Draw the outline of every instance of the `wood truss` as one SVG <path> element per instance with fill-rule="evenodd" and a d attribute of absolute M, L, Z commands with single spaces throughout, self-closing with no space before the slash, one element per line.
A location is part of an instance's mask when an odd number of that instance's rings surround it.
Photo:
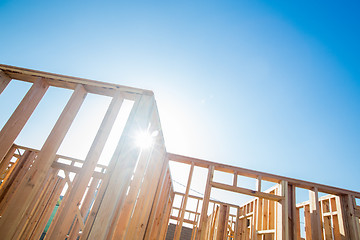
<path fill-rule="evenodd" d="M 191 239 L 239 239 L 243 240 L 258 239 L 297 239 L 342 239 L 360 240 L 360 208 L 359 203 L 360 193 L 333 187 L 183 156 L 167 153 L 166 151 L 156 104 L 153 93 L 147 90 L 3 65 L 0 65 L 0 95 L 12 81 L 22 81 L 32 83 L 31 87 L 1 130 L 0 136 L 0 239 L 165 239 L 169 222 L 176 222 L 176 229 L 172 239 L 180 239 L 183 226 L 187 225 L 193 229 Z M 110 97 L 111 101 L 85 159 L 78 159 L 58 154 L 58 150 L 80 109 L 88 93 Z M 49 87 L 71 89 L 72 94 L 45 142 L 40 149 L 34 149 L 14 143 L 20 133 L 47 91 Z M 125 99 L 133 104 L 117 146 L 108 164 L 103 166 L 98 162 Z M 175 192 L 170 172 L 170 162 L 188 165 L 190 169 L 184 192 Z M 211 199 L 212 189 L 219 189 L 253 197 L 249 202 L 233 204 Z M 206 187 L 202 196 L 195 196 L 190 194 L 195 168 L 207 169 Z M 155 133 L 150 147 L 142 148 L 134 146 L 134 140 L 139 132 Z M 233 184 L 213 180 L 214 175 L 217 171 L 232 175 Z M 252 188 L 238 186 L 238 176 L 255 179 L 257 184 Z M 309 191 L 309 200 L 301 203 L 296 202 L 296 191 L 299 187 Z M 262 190 L 262 184 L 265 180 L 275 185 L 267 190 Z M 177 206 L 174 200 L 181 197 L 181 204 Z M 302 234 L 301 221 L 306 225 Z M 329 194 L 319 198 L 319 192 Z M 190 210 L 189 205 L 195 205 L 194 209 Z"/>

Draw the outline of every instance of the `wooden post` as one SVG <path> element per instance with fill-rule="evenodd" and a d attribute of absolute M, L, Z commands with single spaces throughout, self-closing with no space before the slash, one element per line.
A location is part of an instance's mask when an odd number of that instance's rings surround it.
<path fill-rule="evenodd" d="M 218 224 L 216 240 L 223 240 L 227 239 L 227 229 L 228 219 L 226 218 L 228 209 L 228 206 L 225 204 L 221 204 L 220 206 L 220 210 Z"/>
<path fill-rule="evenodd" d="M 197 199 L 196 198 L 197 204 L 196 202 L 196 207 L 194 219 L 195 225 L 194 223 L 192 233 L 191 240 L 195 240 L 197 230 L 198 226 L 198 217 L 199 201 L 201 200 Z"/>
<path fill-rule="evenodd" d="M 253 221 L 255 221 L 254 225 L 253 238 L 256 240 L 258 237 L 258 231 L 261 230 L 262 217 L 262 213 L 263 199 L 261 198 L 257 198 L 256 205 L 256 210 L 253 216 Z M 256 180 L 256 184 L 255 189 L 256 191 L 261 192 L 262 181 L 262 177 L 260 176 L 258 176 Z"/>
<path fill-rule="evenodd" d="M 281 200 L 280 200 L 277 205 L 277 209 L 276 228 L 276 239 L 279 240 L 288 240 L 289 238 L 289 223 L 288 218 L 289 214 L 288 210 L 289 210 L 288 202 L 289 204 L 288 187 L 288 182 L 283 180 L 280 184 L 279 189 L 279 194 L 285 198 Z"/>
<path fill-rule="evenodd" d="M 174 236 L 174 240 L 176 240 L 180 239 L 182 227 L 186 210 L 187 203 L 189 192 L 193 174 L 194 168 L 194 163 L 191 164 L 191 165 L 187 183 L 186 189 L 182 206 L 180 208 L 180 216 L 178 224 L 177 224 Z"/>
<path fill-rule="evenodd" d="M 47 82 L 40 77 L 32 86 L 27 93 L 14 112 L 2 129 L 0 133 L 0 162 L 3 159 L 11 147 L 17 137 L 23 128 L 35 109 L 47 90 L 49 86 Z"/>
<path fill-rule="evenodd" d="M 241 220 L 241 234 L 240 232 L 241 238 L 239 239 L 243 240 L 245 240 L 249 239 L 249 234 L 248 230 L 246 214 L 247 214 L 246 211 L 245 207 L 246 206 L 242 207 L 242 210 L 243 216 Z"/>
<path fill-rule="evenodd" d="M 322 233 L 323 239 L 332 239 L 333 234 L 332 232 L 333 228 L 332 223 L 333 221 L 331 220 L 333 215 L 331 210 L 330 203 L 330 199 L 322 199 L 324 200 L 320 200 L 319 204 L 321 213 L 320 212 L 322 224 Z M 325 213 L 330 213 L 330 216 L 324 216 Z"/>
<path fill-rule="evenodd" d="M 202 205 L 202 209 L 201 211 L 199 227 L 196 237 L 197 240 L 201 240 L 205 238 L 206 232 L 206 231 L 207 215 L 210 197 L 211 191 L 211 183 L 213 179 L 214 171 L 214 167 L 212 164 L 209 168 L 208 173 L 207 180 L 204 197 Z"/>
<path fill-rule="evenodd" d="M 82 85 L 77 85 L 75 90 L 55 125 L 40 151 L 34 164 L 30 169 L 25 176 L 26 180 L 22 181 L 18 191 L 14 195 L 12 200 L 0 219 L 0 231 L 4 239 L 11 239 L 13 235 L 19 226 L 18 225 L 23 217 L 29 217 L 23 215 L 27 212 L 26 210 L 37 197 L 36 195 L 40 188 L 55 157 L 57 151 L 72 123 L 86 95 L 86 91 Z"/>
<path fill-rule="evenodd" d="M 261 184 L 262 177 L 260 176 L 258 176 L 256 180 L 256 191 L 262 192 L 261 191 L 262 182 Z"/>
<path fill-rule="evenodd" d="M 167 223 L 166 226 L 162 226 L 162 224 L 165 220 L 163 219 L 166 218 L 167 220 L 170 215 L 170 211 L 168 216 L 165 215 L 167 211 L 166 208 L 169 197 L 171 182 L 170 175 L 170 171 L 167 170 L 166 172 L 164 184 L 159 197 L 159 201 L 156 208 L 155 218 L 153 224 L 152 224 L 150 229 L 148 228 L 150 231 L 149 237 L 145 236 L 147 237 L 144 239 L 149 239 L 154 240 L 159 239 L 159 236 L 161 236 L 161 232 L 163 227 L 168 227 Z M 167 206 L 170 208 L 171 210 L 171 206 Z"/>
<path fill-rule="evenodd" d="M 298 230 L 297 226 L 298 222 L 298 215 L 297 217 L 298 212 L 296 209 L 296 189 L 294 185 L 289 184 L 288 187 L 288 215 L 289 235 L 289 240 L 296 240 L 298 233 L 297 235 Z"/>
<path fill-rule="evenodd" d="M 263 230 L 263 207 L 264 199 L 260 198 L 258 198 L 257 204 L 256 209 L 257 207 L 256 220 L 256 226 L 255 224 L 256 231 L 260 231 Z M 258 237 L 258 234 L 257 233 L 255 239 L 259 238 Z"/>
<path fill-rule="evenodd" d="M 165 188 L 166 182 L 166 178 L 169 171 L 169 167 L 168 162 L 166 159 L 167 165 L 164 161 L 164 165 L 163 165 L 161 174 L 160 179 L 157 186 L 156 193 L 152 207 L 149 219 L 149 222 L 147 226 L 145 238 L 143 239 L 147 240 L 151 238 L 153 232 L 155 227 L 154 227 L 157 216 L 158 210 L 160 208 L 160 204 L 161 196 Z"/>
<path fill-rule="evenodd" d="M 315 240 L 320 239 L 322 238 L 321 233 L 321 227 L 320 214 L 319 205 L 318 190 L 315 186 L 312 190 L 309 190 L 309 197 L 310 211 L 311 227 L 311 231 L 312 239 Z"/>
<path fill-rule="evenodd" d="M 56 214 L 59 214 L 58 220 L 62 224 L 57 224 L 54 229 L 52 233 L 51 239 L 56 239 L 65 237 L 68 232 L 74 218 L 78 211 L 79 204 L 81 201 L 85 191 L 91 178 L 99 158 L 102 152 L 113 125 L 118 114 L 123 101 L 123 97 L 118 93 L 112 100 L 101 124 L 94 140 L 87 155 L 83 165 L 79 173 L 75 177 L 73 181 L 73 185 L 66 200 L 62 204 L 64 207 Z"/>
<path fill-rule="evenodd" d="M 7 74 L 0 69 L 0 94 L 2 93 L 9 83 L 10 83 L 11 79 Z"/>
<path fill-rule="evenodd" d="M 157 182 L 161 181 L 160 176 L 162 167 L 159 170 L 158 166 L 162 166 L 169 163 L 166 157 L 166 151 L 163 145 L 163 149 L 155 148 L 150 164 L 145 174 L 144 179 L 134 210 L 133 215 L 129 222 L 129 226 L 126 234 L 126 238 L 139 239 L 143 239 L 147 225 L 150 220 L 151 207 L 156 200 L 155 196 L 156 192 Z M 171 185 L 172 187 L 171 179 L 169 179 L 169 190 L 171 195 Z M 163 157 L 159 157 L 160 154 Z M 172 205 L 169 209 L 171 210 Z M 168 222 L 165 223 L 167 226 Z"/>
<path fill-rule="evenodd" d="M 164 212 L 161 224 L 161 228 L 158 237 L 158 239 L 165 240 L 166 234 L 168 228 L 168 224 L 170 216 L 171 207 L 172 207 L 173 198 L 170 193 L 169 193 L 166 200 L 167 200 L 167 203 L 164 208 Z"/>
<path fill-rule="evenodd" d="M 236 171 L 235 170 L 233 177 L 233 186 L 236 187 L 237 187 L 238 175 Z"/>
<path fill-rule="evenodd" d="M 259 198 L 255 198 L 251 203 L 249 203 L 251 211 L 252 211 L 252 216 L 250 221 L 251 227 L 251 234 L 250 232 L 251 239 L 256 239 L 257 232 L 256 225 L 257 208 L 257 203 L 259 200 Z"/>
<path fill-rule="evenodd" d="M 301 236 L 300 223 L 300 208 L 296 208 L 296 238 L 294 239 L 299 240 L 301 240 Z"/>
<path fill-rule="evenodd" d="M 355 198 L 348 194 L 347 195 L 343 195 L 339 198 L 341 198 L 343 214 L 343 218 L 346 228 L 346 234 L 348 239 L 355 240 L 360 240 L 360 229 L 359 220 L 355 215 Z"/>
<path fill-rule="evenodd" d="M 240 207 L 237 207 L 237 212 L 235 224 L 235 227 L 234 240 L 240 240 L 240 218 L 239 220 L 240 214 Z"/>
<path fill-rule="evenodd" d="M 305 229 L 306 239 L 308 240 L 312 240 L 311 222 L 310 207 L 310 206 L 308 204 L 304 206 L 304 213 L 305 225 Z"/>
<path fill-rule="evenodd" d="M 96 192 L 98 188 L 99 182 L 100 184 L 100 179 L 92 178 L 92 180 L 90 186 L 89 185 L 88 190 L 85 198 L 81 205 L 80 214 L 83 216 L 85 216 L 88 212 L 93 200 L 96 195 Z M 75 220 L 75 222 L 72 228 L 69 239 L 76 239 L 79 233 L 80 225 L 79 220 Z M 82 231 L 85 229 L 81 229 Z"/>
<path fill-rule="evenodd" d="M 335 197 L 335 202 L 334 206 L 336 206 L 337 216 L 336 214 L 335 222 L 336 222 L 338 226 L 334 228 L 335 235 L 339 236 L 341 237 L 334 240 L 345 240 L 346 238 L 346 228 L 344 218 L 344 209 L 342 206 L 342 198 L 338 196 Z"/>

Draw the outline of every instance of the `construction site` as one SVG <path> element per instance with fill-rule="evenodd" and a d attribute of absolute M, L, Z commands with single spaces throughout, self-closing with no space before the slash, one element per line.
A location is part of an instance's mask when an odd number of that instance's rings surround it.
<path fill-rule="evenodd" d="M 29 84 L 29 88 L 11 114 L 0 133 L 0 238 L 4 240 L 28 239 L 73 240 L 133 239 L 236 240 L 360 240 L 360 193 L 349 190 L 282 176 L 170 153 L 166 150 L 156 102 L 153 91 L 5 65 L 0 65 L 0 93 L 4 95 L 11 84 Z M 94 95 L 110 99 L 107 108 L 103 110 L 104 114 L 85 158 L 76 158 L 57 153 L 65 138 L 85 99 Z M 16 140 L 46 93 L 58 88 L 70 92 L 68 99 L 50 132 L 39 149 L 21 145 Z M 234 194 L 234 201 L 230 202 L 211 196 L 215 190 Z M 180 190 L 174 187 L 177 183 L 172 176 L 180 168 L 185 170 L 181 176 L 184 184 Z M 113 151 L 105 150 L 110 134 L 119 134 Z M 191 189 L 196 182 L 203 184 L 203 191 L 195 195 Z M 119 116 L 123 118 L 124 128 L 117 132 L 114 127 Z M 98 161 L 107 152 L 106 162 Z M 50 95 L 46 98 L 58 98 L 62 95 Z M 299 200 L 299 194 L 306 197 L 306 201 Z M 35 132 L 31 138 L 38 138 Z M 139 137 L 143 141 L 138 144 Z"/>

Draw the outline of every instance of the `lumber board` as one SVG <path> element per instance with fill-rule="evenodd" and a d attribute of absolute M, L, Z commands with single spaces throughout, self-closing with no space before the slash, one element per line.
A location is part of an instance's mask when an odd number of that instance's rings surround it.
<path fill-rule="evenodd" d="M 256 191 L 249 189 L 240 187 L 236 187 L 229 185 L 216 182 L 211 182 L 211 186 L 217 188 L 230 191 L 248 195 L 256 197 L 263 198 L 275 201 L 279 201 L 283 199 L 284 199 L 284 197 L 262 192 Z"/>
<path fill-rule="evenodd" d="M 194 168 L 194 164 L 192 164 L 190 168 L 190 170 L 187 182 L 185 193 L 181 207 L 179 220 L 177 225 L 176 228 L 174 236 L 174 240 L 176 240 L 180 239 L 182 227 L 183 225 L 184 217 L 187 204 L 189 192 L 193 174 Z"/>
<path fill-rule="evenodd" d="M 310 211 L 311 231 L 312 239 L 321 239 L 321 226 L 320 213 L 319 206 L 318 189 L 316 188 L 312 189 L 314 190 L 309 190 L 309 201 Z"/>
<path fill-rule="evenodd" d="M 0 95 L 3 92 L 10 82 L 12 80 L 5 72 L 0 69 Z"/>
<path fill-rule="evenodd" d="M 158 237 L 160 239 L 165 239 L 167 230 L 168 228 L 168 224 L 170 216 L 171 207 L 173 202 L 172 202 L 173 200 L 171 194 L 168 196 L 167 202 L 164 208 L 165 209 L 164 214 L 164 216 L 162 220 L 161 226 L 160 233 Z"/>
<path fill-rule="evenodd" d="M 236 213 L 237 212 L 236 218 L 235 225 L 234 239 L 240 239 L 240 219 L 239 221 L 240 213 L 240 207 L 235 208 L 237 209 Z M 257 229 L 259 229 L 258 227 L 257 225 Z"/>
<path fill-rule="evenodd" d="M 256 218 L 255 227 L 257 231 L 261 230 L 263 229 L 262 222 L 263 206 L 264 199 L 259 198 L 257 199 L 256 208 Z"/>
<path fill-rule="evenodd" d="M 165 217 L 166 219 L 166 206 L 168 203 L 167 199 L 170 197 L 168 196 L 170 191 L 169 187 L 171 184 L 169 179 L 169 175 L 168 174 L 165 178 L 165 186 L 162 193 L 159 204 L 157 210 L 158 210 L 156 219 L 154 227 L 155 227 L 155 231 L 153 231 L 151 238 L 152 239 L 156 239 L 161 235 L 162 227 L 163 227 L 162 222 L 163 224 Z M 171 172 L 166 172 L 169 173 Z"/>
<path fill-rule="evenodd" d="M 205 228 L 206 228 L 207 216 L 208 209 L 211 191 L 212 184 L 211 183 L 213 179 L 214 171 L 214 166 L 209 166 L 208 169 L 208 174 L 207 179 L 202 207 L 200 218 L 199 227 L 197 234 L 196 239 L 201 240 L 199 239 L 204 239 L 204 237 L 206 233 Z"/>
<path fill-rule="evenodd" d="M 81 205 L 80 212 L 81 216 L 86 216 L 90 209 L 92 203 L 96 195 L 96 191 L 100 182 L 100 179 L 97 179 L 93 177 L 92 179 L 84 200 Z M 72 239 L 77 239 L 77 236 L 78 238 L 80 228 L 80 224 L 77 217 L 69 235 L 69 238 Z M 81 230 L 83 231 L 85 227 L 82 224 L 81 226 L 82 227 Z"/>
<path fill-rule="evenodd" d="M 288 185 L 288 194 L 287 192 L 288 198 L 288 224 L 288 232 L 289 240 L 296 240 L 298 235 L 299 228 L 298 227 L 298 223 L 300 224 L 299 220 L 298 212 L 296 208 L 296 190 L 294 186 L 292 185 Z"/>
<path fill-rule="evenodd" d="M 161 198 L 161 194 L 164 192 L 166 181 L 166 177 L 169 172 L 169 165 L 164 163 L 160 177 L 160 181 L 158 182 L 155 196 L 150 215 L 149 219 L 149 223 L 148 223 L 145 236 L 145 240 L 151 239 L 151 237 L 154 231 L 155 227 L 154 227 L 156 220 Z M 166 154 L 166 158 L 167 160 L 167 156 Z"/>
<path fill-rule="evenodd" d="M 37 106 L 49 87 L 48 83 L 44 79 L 38 78 L 31 87 L 18 106 L 6 123 L 0 132 L 0 143 L 1 141 L 0 150 L 0 161 L 3 159 L 11 147 L 17 137 L 34 111 Z"/>
<path fill-rule="evenodd" d="M 61 169 L 68 172 L 79 173 L 81 170 L 81 168 L 76 166 L 64 164 L 65 163 L 56 162 L 54 161 L 51 166 L 52 168 Z M 95 171 L 92 173 L 92 177 L 96 178 L 97 179 L 103 179 L 105 175 L 104 173 Z"/>
<path fill-rule="evenodd" d="M 282 195 L 283 199 L 280 200 L 276 205 L 277 210 L 276 221 L 276 239 L 279 240 L 285 239 L 289 239 L 289 191 L 288 184 L 286 181 L 282 181 L 278 189 L 279 193 Z"/>
<path fill-rule="evenodd" d="M 46 72 L 23 68 L 0 64 L 0 70 L 7 74 L 10 78 L 24 81 L 29 82 L 33 82 L 39 77 L 46 79 L 49 83 L 52 86 L 70 89 L 75 89 L 78 84 L 83 84 L 87 91 L 91 93 L 104 95 L 109 96 L 114 96 L 115 92 L 121 91 L 126 97 L 130 99 L 134 99 L 134 95 L 141 94 L 149 95 L 153 95 L 153 92 L 148 90 L 136 88 L 115 84 L 97 81 L 76 77 L 67 76 L 59 74 L 50 73 Z"/>
<path fill-rule="evenodd" d="M 160 192 L 159 201 L 156 208 L 155 218 L 153 223 L 150 228 L 148 228 L 150 231 L 149 237 L 144 239 L 146 239 L 157 240 L 161 234 L 163 230 L 163 225 L 162 225 L 166 218 L 167 208 L 167 206 L 171 200 L 171 196 L 169 196 L 171 188 L 168 186 L 171 186 L 170 173 L 170 171 L 166 171 L 166 174 L 164 180 L 163 187 Z M 167 225 L 168 221 L 167 223 L 166 221 L 166 227 Z M 171 209 L 171 206 L 168 207 Z M 170 213 L 169 216 L 170 218 Z"/>
<path fill-rule="evenodd" d="M 339 196 L 335 196 L 335 203 L 331 205 L 334 206 L 335 206 L 337 212 L 336 217 L 337 217 L 336 219 L 338 223 L 338 224 L 334 226 L 338 226 L 338 229 L 336 228 L 333 230 L 339 235 L 337 236 L 341 235 L 335 240 L 345 240 L 346 231 L 344 215 L 344 208 L 343 208 L 341 199 Z"/>
<path fill-rule="evenodd" d="M 346 227 L 346 234 L 350 240 L 359 240 L 360 238 L 360 227 L 359 220 L 355 215 L 355 203 L 354 205 L 355 200 L 353 196 L 351 195 L 344 195 L 340 197 L 341 201 L 343 214 L 344 224 Z"/>
<path fill-rule="evenodd" d="M 165 149 L 162 150 L 158 149 L 154 149 L 154 153 L 151 160 L 151 164 L 146 173 L 140 193 L 135 206 L 133 215 L 130 222 L 130 226 L 126 235 L 126 238 L 143 239 L 149 219 L 151 211 L 151 207 L 155 199 L 156 188 L 157 184 L 152 184 L 160 181 L 160 176 L 161 172 L 158 167 L 168 163 L 167 159 L 159 156 L 166 154 Z M 168 185 L 169 191 L 169 197 L 172 198 L 172 184 L 170 176 L 169 177 L 170 184 Z M 171 202 L 174 200 L 170 198 Z"/>
<path fill-rule="evenodd" d="M 216 237 L 216 240 L 222 240 L 228 238 L 226 237 L 227 229 L 227 225 L 228 219 L 226 218 L 228 210 L 228 206 L 224 204 L 220 206 L 219 218 L 218 222 L 217 226 L 218 225 Z"/>
<path fill-rule="evenodd" d="M 209 199 L 209 203 L 215 203 L 220 205 L 221 204 L 225 204 L 231 207 L 237 208 L 239 206 L 234 204 L 233 204 L 223 201 L 218 201 L 213 199 Z M 189 194 L 189 198 L 195 198 L 193 199 L 203 200 L 203 198 L 201 197 Z M 183 196 L 185 194 L 180 192 L 175 192 L 175 195 L 179 195 Z"/>
<path fill-rule="evenodd" d="M 183 222 L 186 223 L 194 225 L 196 225 L 196 223 L 198 222 L 187 219 L 183 219 Z M 175 216 L 170 215 L 170 219 L 178 221 L 180 221 L 180 218 Z"/>

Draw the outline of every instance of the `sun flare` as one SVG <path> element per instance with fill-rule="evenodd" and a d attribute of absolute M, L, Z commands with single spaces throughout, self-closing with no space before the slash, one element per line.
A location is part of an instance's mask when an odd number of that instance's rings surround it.
<path fill-rule="evenodd" d="M 154 141 L 154 138 L 158 135 L 158 131 L 153 131 L 155 132 L 150 133 L 147 131 L 142 131 L 144 132 L 139 132 L 136 137 L 136 146 L 142 149 L 147 149 L 151 147 Z"/>

